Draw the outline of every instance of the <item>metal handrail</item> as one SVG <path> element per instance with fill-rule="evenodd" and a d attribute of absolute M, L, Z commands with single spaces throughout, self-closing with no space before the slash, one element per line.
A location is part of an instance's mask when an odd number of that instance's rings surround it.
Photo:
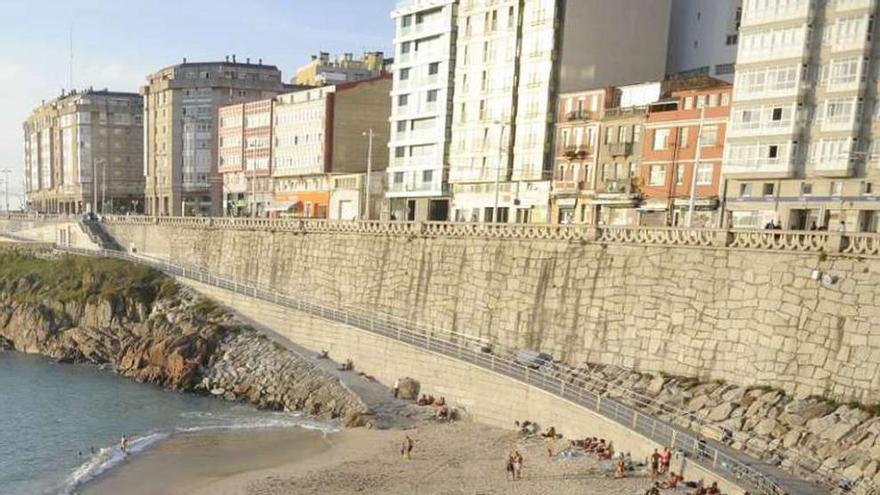
<path fill-rule="evenodd" d="M 371 313 L 329 306 L 325 303 L 317 303 L 286 295 L 248 283 L 217 276 L 202 268 L 189 268 L 163 260 L 148 259 L 116 251 L 96 251 L 64 246 L 60 250 L 75 254 L 110 257 L 147 265 L 171 275 L 179 276 L 316 316 L 351 326 L 466 362 L 522 382 L 591 410 L 643 435 L 654 441 L 678 450 L 698 464 L 738 484 L 746 484 L 763 495 L 783 495 L 788 493 L 772 479 L 752 466 L 744 463 L 705 441 L 698 435 L 643 413 L 607 396 L 549 375 L 542 371 L 529 368 L 509 359 L 475 350 L 455 339 L 438 339 L 430 333 L 414 332 L 406 325 L 397 324 L 399 318 L 376 318 Z"/>

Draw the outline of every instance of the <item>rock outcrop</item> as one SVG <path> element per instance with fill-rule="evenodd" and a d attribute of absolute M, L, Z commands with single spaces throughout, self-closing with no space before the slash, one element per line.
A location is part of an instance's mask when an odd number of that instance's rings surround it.
<path fill-rule="evenodd" d="M 367 406 L 337 378 L 319 369 L 306 359 L 239 322 L 212 302 L 179 287 L 157 273 L 128 282 L 122 277 L 121 290 L 113 290 L 103 272 L 80 262 L 70 270 L 71 285 L 61 292 L 57 284 L 69 282 L 56 270 L 65 270 L 65 259 L 50 260 L 18 256 L 0 259 L 0 263 L 26 263 L 35 265 L 33 272 L 25 274 L 0 268 L 0 348 L 43 355 L 62 362 L 87 363 L 111 367 L 121 375 L 172 389 L 216 395 L 228 400 L 244 400 L 265 409 L 299 411 L 326 418 L 344 418 L 346 422 L 357 423 L 359 416 L 367 413 Z M 114 274 L 113 282 L 120 283 L 120 274 Z M 93 263 L 116 263 L 96 259 Z"/>
<path fill-rule="evenodd" d="M 634 406 L 656 416 L 715 438 L 806 478 L 850 486 L 854 494 L 875 494 L 880 482 L 880 417 L 878 409 L 857 404 L 840 404 L 822 397 L 795 397 L 770 387 L 742 387 L 721 382 L 701 382 L 695 379 L 638 373 L 618 367 L 589 364 L 575 368 L 550 364 L 543 370 Z"/>

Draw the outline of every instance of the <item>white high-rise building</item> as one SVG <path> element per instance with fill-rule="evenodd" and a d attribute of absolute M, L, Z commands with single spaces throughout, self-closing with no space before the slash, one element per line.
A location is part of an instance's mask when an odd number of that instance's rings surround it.
<path fill-rule="evenodd" d="M 392 99 L 391 134 L 389 145 L 390 157 L 386 195 L 390 208 L 386 215 L 398 220 L 447 220 L 449 208 L 448 169 L 448 136 L 451 119 L 457 0 L 402 0 L 392 14 L 396 28 Z"/>
<path fill-rule="evenodd" d="M 877 232 L 880 227 L 880 196 L 875 195 L 875 185 L 880 179 L 880 136 L 878 94 L 880 67 L 876 0 L 744 0 L 731 118 L 725 148 L 724 172 L 728 223 L 738 227 L 761 227 L 773 219 L 785 228 L 800 229 L 822 228 Z"/>
<path fill-rule="evenodd" d="M 672 5 L 671 26 L 669 44 L 668 74 L 686 73 L 699 73 L 733 83 L 738 41 L 738 34 L 742 11 L 742 0 L 674 0 Z"/>

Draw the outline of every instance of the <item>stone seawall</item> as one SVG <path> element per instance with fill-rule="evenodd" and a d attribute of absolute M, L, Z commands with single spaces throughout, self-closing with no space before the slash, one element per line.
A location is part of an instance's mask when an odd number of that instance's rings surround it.
<path fill-rule="evenodd" d="M 787 252 L 601 244 L 578 241 L 479 238 L 355 233 L 303 233 L 266 230 L 232 230 L 192 225 L 118 223 L 107 226 L 122 246 L 152 255 L 204 266 L 217 273 L 265 284 L 285 293 L 303 295 L 324 301 L 339 301 L 489 339 L 505 348 L 539 348 L 572 365 L 589 362 L 620 366 L 639 371 L 726 381 L 742 385 L 771 385 L 801 396 L 820 395 L 871 402 L 880 400 L 880 260 Z M 835 278 L 828 284 L 812 279 L 814 269 Z"/>

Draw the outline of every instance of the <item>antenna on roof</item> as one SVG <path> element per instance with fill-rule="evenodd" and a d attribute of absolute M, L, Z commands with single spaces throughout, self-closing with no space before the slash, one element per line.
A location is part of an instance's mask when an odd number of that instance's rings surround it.
<path fill-rule="evenodd" d="M 74 87 L 73 76 L 74 59 L 73 42 L 73 26 L 71 21 L 69 28 L 69 76 L 68 87 L 72 89 Z"/>

